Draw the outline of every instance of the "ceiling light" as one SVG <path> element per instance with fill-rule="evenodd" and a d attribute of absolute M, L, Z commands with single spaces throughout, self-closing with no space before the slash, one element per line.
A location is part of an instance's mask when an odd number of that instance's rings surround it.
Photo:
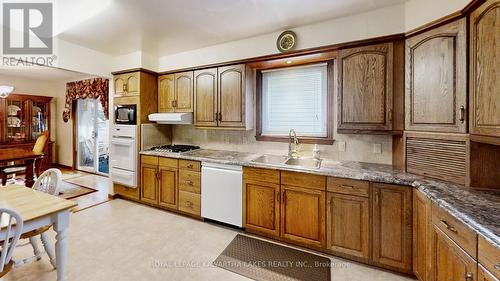
<path fill-rule="evenodd" d="M 0 86 L 0 98 L 7 98 L 9 94 L 11 94 L 13 92 L 14 88 L 13 86 Z"/>
<path fill-rule="evenodd" d="M 287 64 L 291 64 L 293 62 L 291 60 L 287 60 L 286 63 Z"/>

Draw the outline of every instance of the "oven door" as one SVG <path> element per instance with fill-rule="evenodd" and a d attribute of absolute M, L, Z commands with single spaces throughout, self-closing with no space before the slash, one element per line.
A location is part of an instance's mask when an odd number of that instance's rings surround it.
<path fill-rule="evenodd" d="M 136 166 L 136 141 L 131 138 L 117 137 L 113 137 L 111 141 L 112 157 L 112 167 L 124 170 L 135 172 L 137 167 Z"/>

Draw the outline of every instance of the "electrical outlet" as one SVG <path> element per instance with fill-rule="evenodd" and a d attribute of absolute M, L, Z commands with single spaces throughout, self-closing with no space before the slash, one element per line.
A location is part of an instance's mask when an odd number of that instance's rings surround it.
<path fill-rule="evenodd" d="M 346 143 L 342 141 L 338 142 L 338 150 L 341 152 L 345 152 L 346 150 Z"/>
<path fill-rule="evenodd" d="M 373 153 L 376 154 L 381 154 L 382 152 L 382 145 L 380 144 L 373 144 Z"/>

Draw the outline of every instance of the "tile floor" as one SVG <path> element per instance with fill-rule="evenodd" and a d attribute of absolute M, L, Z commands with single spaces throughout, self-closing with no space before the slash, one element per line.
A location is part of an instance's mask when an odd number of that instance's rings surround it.
<path fill-rule="evenodd" d="M 99 281 L 118 280 L 122 281 L 161 280 L 250 280 L 237 274 L 209 265 L 231 241 L 238 231 L 130 202 L 117 199 L 72 214 L 70 227 L 68 233 L 69 253 L 68 268 L 70 281 Z M 340 259 L 332 258 L 332 281 L 407 281 L 413 279 Z M 14 269 L 1 281 L 43 281 L 56 280 L 56 273 L 51 267 L 46 257 L 40 261 Z M 18 249 L 16 257 L 24 257 L 31 254 L 31 248 L 26 246 Z M 50 231 L 53 240 L 54 233 Z"/>

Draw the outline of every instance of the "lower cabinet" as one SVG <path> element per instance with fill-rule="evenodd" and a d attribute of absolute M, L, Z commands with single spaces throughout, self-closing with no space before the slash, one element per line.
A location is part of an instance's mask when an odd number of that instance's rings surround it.
<path fill-rule="evenodd" d="M 177 175 L 178 173 L 176 168 L 159 166 L 158 173 L 159 182 L 158 183 L 159 188 L 158 205 L 162 207 L 173 209 L 177 209 L 178 204 L 177 187 Z"/>
<path fill-rule="evenodd" d="M 483 266 L 479 265 L 478 266 L 478 281 L 499 281 L 499 279 L 498 279 L 485 269 Z"/>
<path fill-rule="evenodd" d="M 325 225 L 325 191 L 300 187 L 281 185 L 281 196 L 282 200 L 281 209 L 281 237 L 287 240 L 301 244 L 319 247 L 324 247 L 326 242 Z"/>
<path fill-rule="evenodd" d="M 428 281 L 429 265 L 429 260 L 430 248 L 429 235 L 431 224 L 430 220 L 431 216 L 431 201 L 421 192 L 414 188 L 413 193 L 413 272 L 420 281 Z"/>
<path fill-rule="evenodd" d="M 151 204 L 158 204 L 158 166 L 144 163 L 141 163 L 141 201 Z"/>
<path fill-rule="evenodd" d="M 249 179 L 245 179 L 244 185 L 245 191 L 245 203 L 246 207 L 245 214 L 245 222 L 247 231 L 256 233 L 273 238 L 279 238 L 280 233 L 279 225 L 280 227 L 280 188 L 279 184 L 267 182 L 261 182 Z"/>
<path fill-rule="evenodd" d="M 374 183 L 372 186 L 373 197 L 372 208 L 372 225 L 373 233 L 372 260 L 374 264 L 403 272 L 412 273 L 412 187 L 392 185 L 388 184 Z"/>
<path fill-rule="evenodd" d="M 370 256 L 370 212 L 369 208 L 370 204 L 368 197 L 350 195 L 328 192 L 327 197 L 327 249 L 332 251 L 335 254 L 353 256 L 367 261 Z"/>
<path fill-rule="evenodd" d="M 430 237 L 431 247 L 431 271 L 429 277 L 429 281 L 473 281 L 477 280 L 477 262 L 471 257 L 452 240 L 436 225 L 433 224 Z"/>

